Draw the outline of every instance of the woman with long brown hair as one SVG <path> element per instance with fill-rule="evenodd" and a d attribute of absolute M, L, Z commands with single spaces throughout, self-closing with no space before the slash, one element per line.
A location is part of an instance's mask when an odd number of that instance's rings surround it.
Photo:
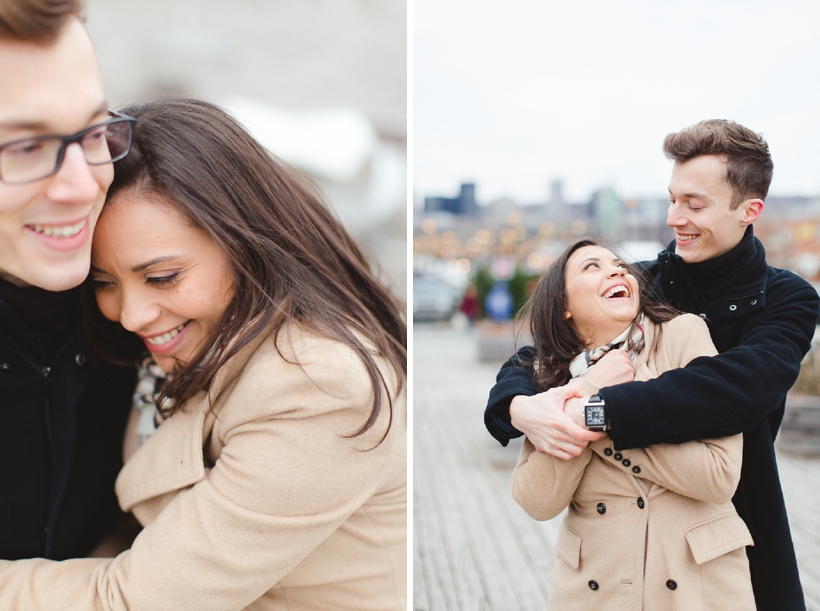
<path fill-rule="evenodd" d="M 550 610 L 629 609 L 652 611 L 747 611 L 755 608 L 745 546 L 752 545 L 751 535 L 731 502 L 741 474 L 742 435 L 724 438 L 655 445 L 645 449 L 619 451 L 606 436 L 586 446 L 582 454 L 567 461 L 539 451 L 525 438 L 511 484 L 514 499 L 536 520 L 551 519 L 567 509 L 556 543 L 556 558 L 548 602 Z M 566 249 L 545 274 L 534 292 L 529 312 L 536 353 L 533 378 L 542 391 L 565 385 L 582 387 L 595 398 L 599 363 L 620 349 L 630 357 L 636 381 L 648 380 L 701 356 L 716 355 L 705 321 L 691 314 L 681 314 L 650 299 L 629 267 L 596 240 L 580 240 Z M 594 409 L 587 413 L 590 430 L 606 430 L 606 419 L 593 423 Z"/>
<path fill-rule="evenodd" d="M 115 178 L 95 232 L 90 283 L 89 337 L 122 361 L 147 350 L 126 445 L 126 463 L 116 483 L 119 503 L 145 526 L 130 548 L 115 558 L 65 561 L 28 560 L 0 564 L 0 608 L 40 609 L 175 610 L 404 609 L 406 602 L 406 325 L 396 300 L 380 285 L 357 246 L 304 179 L 272 157 L 220 109 L 196 100 L 169 100 L 123 110 L 137 121 L 130 155 L 115 165 Z"/>

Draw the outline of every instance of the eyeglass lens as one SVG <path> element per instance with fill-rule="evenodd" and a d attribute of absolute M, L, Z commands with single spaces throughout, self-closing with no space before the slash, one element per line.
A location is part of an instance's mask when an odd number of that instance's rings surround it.
<path fill-rule="evenodd" d="M 88 165 L 101 165 L 122 159 L 129 150 L 131 139 L 131 121 L 114 119 L 69 137 L 35 137 L 10 143 L 0 148 L 0 179 L 9 184 L 30 182 L 44 178 L 58 171 L 64 156 L 66 147 L 75 142 L 80 143 Z"/>

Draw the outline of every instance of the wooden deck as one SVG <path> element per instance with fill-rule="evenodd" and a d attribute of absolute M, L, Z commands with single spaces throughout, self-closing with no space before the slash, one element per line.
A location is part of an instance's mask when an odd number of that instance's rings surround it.
<path fill-rule="evenodd" d="M 482 412 L 500 363 L 479 363 L 476 340 L 469 331 L 440 326 L 416 326 L 414 332 L 414 442 L 413 607 L 415 611 L 512 611 L 545 610 L 555 553 L 554 546 L 560 517 L 542 524 L 529 518 L 510 496 L 509 477 L 518 455 L 518 443 L 502 448 L 483 427 Z M 804 458 L 780 453 L 779 464 L 808 610 L 820 610 L 820 458 Z"/>

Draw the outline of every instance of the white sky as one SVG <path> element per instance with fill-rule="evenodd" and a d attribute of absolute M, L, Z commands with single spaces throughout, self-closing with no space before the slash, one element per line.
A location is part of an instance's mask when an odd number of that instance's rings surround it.
<path fill-rule="evenodd" d="M 684 2 L 588 0 L 413 0 L 413 136 L 414 188 L 417 196 L 456 194 L 461 181 L 476 181 L 479 202 L 507 195 L 524 202 L 546 200 L 552 178 L 564 179 L 565 197 L 585 202 L 595 188 L 612 185 L 621 197 L 666 195 L 671 165 L 660 150 L 664 135 L 707 118 L 733 119 L 765 135 L 775 164 L 771 195 L 820 195 L 820 4 L 814 0 L 688 0 Z"/>

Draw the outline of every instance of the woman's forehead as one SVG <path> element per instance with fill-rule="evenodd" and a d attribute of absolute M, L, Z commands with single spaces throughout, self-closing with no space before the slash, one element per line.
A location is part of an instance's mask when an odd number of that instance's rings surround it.
<path fill-rule="evenodd" d="M 587 246 L 584 246 L 573 252 L 568 261 L 568 267 L 575 265 L 587 259 L 595 259 L 607 261 L 619 260 L 619 257 L 611 251 L 603 247 L 594 245 Z"/>

